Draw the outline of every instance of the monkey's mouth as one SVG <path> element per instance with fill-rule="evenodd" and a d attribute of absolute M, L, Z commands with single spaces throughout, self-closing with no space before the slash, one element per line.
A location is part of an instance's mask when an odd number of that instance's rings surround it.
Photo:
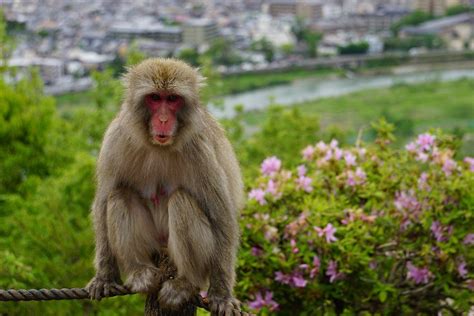
<path fill-rule="evenodd" d="M 165 144 L 171 141 L 172 136 L 169 135 L 159 134 L 158 135 L 154 135 L 153 139 L 159 143 L 161 144 Z"/>

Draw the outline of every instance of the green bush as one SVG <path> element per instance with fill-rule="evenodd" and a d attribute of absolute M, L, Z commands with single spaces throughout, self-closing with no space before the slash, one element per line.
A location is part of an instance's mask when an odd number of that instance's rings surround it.
<path fill-rule="evenodd" d="M 383 121 L 373 126 L 379 132 L 375 143 L 357 147 L 340 148 L 337 141 L 307 146 L 302 152 L 301 164 L 285 170 L 277 157 L 266 158 L 261 165 L 261 176 L 255 180 L 249 193 L 249 201 L 242 215 L 242 247 L 239 259 L 238 280 L 238 294 L 258 314 L 300 315 L 367 314 L 390 315 L 435 314 L 440 311 L 465 312 L 474 304 L 474 196 L 474 158 L 465 158 L 463 162 L 454 160 L 453 139 L 440 133 L 420 135 L 403 150 L 392 149 L 390 144 L 394 139 L 391 125 Z"/>
<path fill-rule="evenodd" d="M 364 54 L 368 52 L 369 46 L 368 42 L 364 41 L 360 41 L 362 42 L 351 43 L 345 46 L 339 46 L 338 49 L 339 54 L 343 55 L 354 54 Z"/>

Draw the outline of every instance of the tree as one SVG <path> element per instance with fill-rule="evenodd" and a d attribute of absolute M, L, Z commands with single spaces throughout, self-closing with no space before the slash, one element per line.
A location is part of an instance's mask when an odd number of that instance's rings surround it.
<path fill-rule="evenodd" d="M 308 56 L 312 58 L 316 57 L 317 55 L 317 48 L 318 44 L 322 37 L 322 34 L 320 33 L 307 30 L 304 35 L 304 39 L 307 45 Z"/>
<path fill-rule="evenodd" d="M 441 38 L 435 35 L 424 35 L 420 36 L 416 36 L 404 38 L 399 38 L 393 37 L 385 39 L 384 44 L 384 51 L 407 51 L 412 48 L 419 47 L 425 47 L 429 49 L 439 48 L 443 46 L 443 43 Z"/>
<path fill-rule="evenodd" d="M 304 40 L 305 34 L 307 30 L 307 26 L 304 20 L 300 17 L 296 17 L 291 27 L 291 31 L 295 37 L 298 43 Z"/>
<path fill-rule="evenodd" d="M 42 178 L 50 175 L 53 171 L 61 166 L 68 153 L 61 150 L 60 142 L 64 141 L 63 136 L 59 131 L 66 129 L 57 119 L 54 100 L 42 95 L 43 86 L 37 71 L 32 71 L 28 79 L 24 79 L 12 85 L 6 84 L 0 76 L 0 145 L 2 149 L 0 153 L 0 193 L 14 193 L 20 191 L 23 184 L 34 178 Z"/>
<path fill-rule="evenodd" d="M 304 42 L 307 47 L 307 53 L 309 57 L 313 58 L 317 56 L 317 46 L 319 42 L 322 38 L 323 34 L 313 31 L 309 28 L 305 22 L 301 17 L 297 17 L 294 21 L 293 26 L 292 24 L 291 30 L 295 37 L 298 43 Z"/>
<path fill-rule="evenodd" d="M 407 15 L 391 26 L 391 29 L 394 34 L 397 35 L 401 29 L 405 26 L 415 26 L 420 24 L 426 21 L 430 20 L 434 18 L 432 14 L 419 10 L 417 10 Z"/>
<path fill-rule="evenodd" d="M 210 57 L 214 65 L 222 65 L 229 66 L 233 65 L 238 64 L 242 61 L 239 55 L 237 55 L 230 41 L 224 38 L 218 38 L 212 42 L 209 48 L 205 54 Z"/>
<path fill-rule="evenodd" d="M 147 56 L 139 50 L 136 44 L 137 43 L 133 43 L 128 50 L 126 56 L 126 66 L 129 67 L 137 64 L 146 59 Z"/>
<path fill-rule="evenodd" d="M 92 71 L 92 77 L 94 81 L 94 87 L 91 91 L 92 96 L 95 101 L 96 105 L 99 109 L 104 108 L 106 105 L 119 103 L 121 97 L 122 87 L 119 81 L 114 78 L 114 71 L 111 69 L 107 69 L 103 71 Z"/>
<path fill-rule="evenodd" d="M 6 70 L 7 66 L 7 62 L 14 48 L 14 42 L 12 38 L 8 36 L 6 24 L 3 12 L 4 11 L 0 10 L 0 44 L 1 42 L 0 49 L 0 74 L 4 72 Z"/>
<path fill-rule="evenodd" d="M 448 8 L 447 9 L 445 13 L 446 16 L 450 16 L 460 14 L 462 13 L 474 11 L 474 6 L 460 5 L 455 5 Z"/>
<path fill-rule="evenodd" d="M 369 48 L 369 44 L 365 41 L 362 41 L 360 42 L 351 43 L 345 46 L 339 46 L 338 48 L 339 54 L 343 55 L 356 54 L 366 54 Z"/>
<path fill-rule="evenodd" d="M 280 48 L 283 54 L 287 56 L 292 54 L 294 52 L 294 48 L 295 48 L 293 44 L 287 43 L 288 44 L 283 44 Z"/>
<path fill-rule="evenodd" d="M 255 51 L 257 51 L 263 53 L 267 62 L 270 62 L 274 60 L 275 49 L 273 45 L 269 40 L 264 37 L 256 41 L 255 41 L 251 44 L 251 48 Z"/>
<path fill-rule="evenodd" d="M 180 59 L 181 59 L 194 66 L 199 66 L 199 53 L 196 48 L 183 48 L 179 53 L 177 57 Z"/>

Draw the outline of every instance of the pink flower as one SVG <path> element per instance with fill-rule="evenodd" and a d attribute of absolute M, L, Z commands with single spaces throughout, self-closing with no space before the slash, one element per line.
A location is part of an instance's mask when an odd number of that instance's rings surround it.
<path fill-rule="evenodd" d="M 370 269 L 375 270 L 376 270 L 377 266 L 377 262 L 375 260 L 371 260 L 373 261 L 370 261 L 369 266 Z"/>
<path fill-rule="evenodd" d="M 328 161 L 332 159 L 333 158 L 333 154 L 331 150 L 329 150 L 325 153 L 327 154 L 323 157 L 323 161 L 327 162 Z"/>
<path fill-rule="evenodd" d="M 307 280 L 305 280 L 301 273 L 296 273 L 292 275 L 292 282 L 294 286 L 300 288 L 304 288 L 307 284 Z"/>
<path fill-rule="evenodd" d="M 268 225 L 266 225 L 264 229 L 265 230 L 264 235 L 265 239 L 269 241 L 276 241 L 278 238 L 278 230 L 276 227 Z"/>
<path fill-rule="evenodd" d="M 467 281 L 466 279 L 466 284 L 467 288 L 471 291 L 474 291 L 474 279 L 468 279 Z"/>
<path fill-rule="evenodd" d="M 320 267 L 320 258 L 319 260 L 318 256 L 314 256 L 313 259 L 313 267 L 310 271 L 310 278 L 312 279 L 318 274 Z"/>
<path fill-rule="evenodd" d="M 302 288 L 306 286 L 307 284 L 307 280 L 305 280 L 300 270 L 295 270 L 290 275 L 282 273 L 281 271 L 277 271 L 275 274 L 275 280 L 280 283 L 289 285 L 293 287 L 297 287 Z"/>
<path fill-rule="evenodd" d="M 265 192 L 270 194 L 275 198 L 277 198 L 281 196 L 281 193 L 278 192 L 277 186 L 274 180 L 270 179 L 267 184 L 267 187 Z"/>
<path fill-rule="evenodd" d="M 347 166 L 355 166 L 356 164 L 356 157 L 352 153 L 348 152 L 344 155 L 344 159 Z"/>
<path fill-rule="evenodd" d="M 403 211 L 416 212 L 420 210 L 421 206 L 414 195 L 414 192 L 411 190 L 407 192 L 397 192 L 396 194 L 396 198 L 394 202 L 395 206 L 399 211 Z"/>
<path fill-rule="evenodd" d="M 311 192 L 313 189 L 311 185 L 312 181 L 312 179 L 308 177 L 304 176 L 300 176 L 297 180 L 297 186 L 298 188 L 303 190 L 306 192 Z"/>
<path fill-rule="evenodd" d="M 329 278 L 330 283 L 334 283 L 333 282 L 343 278 L 345 276 L 344 274 L 337 271 L 337 262 L 333 260 L 330 260 L 328 266 L 326 273 L 326 274 L 330 279 Z"/>
<path fill-rule="evenodd" d="M 257 246 L 253 246 L 251 249 L 251 254 L 256 257 L 258 257 L 262 255 L 263 253 L 263 249 L 261 247 Z"/>
<path fill-rule="evenodd" d="M 366 149 L 364 148 L 357 148 L 357 152 L 360 158 L 361 156 L 361 158 L 365 157 L 366 153 Z"/>
<path fill-rule="evenodd" d="M 358 179 L 359 181 L 364 182 L 366 179 L 366 174 L 359 166 L 356 170 L 355 175 Z"/>
<path fill-rule="evenodd" d="M 343 155 L 343 151 L 341 149 L 337 148 L 335 149 L 334 150 L 334 159 L 338 161 L 339 160 L 341 159 Z"/>
<path fill-rule="evenodd" d="M 298 218 L 288 224 L 285 229 L 285 233 L 286 237 L 290 236 L 295 237 L 299 232 L 307 223 L 306 218 L 307 220 L 307 212 L 302 212 L 298 217 Z"/>
<path fill-rule="evenodd" d="M 290 285 L 291 281 L 291 277 L 289 275 L 285 274 L 280 271 L 276 271 L 278 272 L 275 272 L 275 281 L 280 282 L 280 283 Z"/>
<path fill-rule="evenodd" d="M 435 138 L 436 137 L 428 133 L 423 134 L 419 135 L 416 142 L 420 149 L 424 151 L 428 151 L 434 144 Z"/>
<path fill-rule="evenodd" d="M 443 232 L 444 231 L 443 227 L 440 223 L 439 221 L 434 221 L 431 226 L 431 230 L 436 240 L 439 242 L 445 241 L 446 239 Z"/>
<path fill-rule="evenodd" d="M 457 269 L 458 273 L 461 278 L 465 278 L 467 276 L 468 272 L 467 268 L 466 267 L 466 263 L 463 259 L 457 266 Z"/>
<path fill-rule="evenodd" d="M 333 139 L 332 139 L 329 145 L 330 147 L 334 149 L 337 148 L 338 148 L 338 144 L 339 144 L 337 140 Z"/>
<path fill-rule="evenodd" d="M 427 183 L 428 178 L 428 174 L 425 172 L 423 172 L 420 176 L 418 180 L 418 189 L 426 191 L 430 191 L 431 189 L 431 188 Z"/>
<path fill-rule="evenodd" d="M 336 227 L 335 229 L 332 224 L 329 223 L 324 229 L 315 226 L 314 228 L 318 234 L 319 237 L 321 237 L 325 236 L 327 242 L 330 243 L 338 240 L 334 235 L 336 231 Z"/>
<path fill-rule="evenodd" d="M 366 173 L 359 167 L 358 166 L 354 174 L 353 170 L 352 172 L 350 169 L 347 173 L 347 177 L 346 184 L 349 186 L 354 186 L 363 184 L 366 180 Z"/>
<path fill-rule="evenodd" d="M 411 143 L 408 143 L 405 147 L 406 150 L 413 153 L 416 152 L 417 148 L 417 145 L 413 142 L 409 142 Z"/>
<path fill-rule="evenodd" d="M 452 159 L 449 158 L 445 160 L 443 164 L 442 169 L 447 177 L 451 175 L 453 170 L 455 170 L 456 166 L 457 166 L 456 162 Z"/>
<path fill-rule="evenodd" d="M 463 241 L 463 244 L 468 245 L 474 245 L 474 233 L 470 233 L 466 235 Z"/>
<path fill-rule="evenodd" d="M 415 266 L 409 261 L 406 265 L 408 270 L 407 275 L 407 279 L 411 279 L 417 284 L 424 283 L 424 284 L 428 283 L 430 278 L 431 278 L 432 274 L 426 267 L 422 268 L 419 268 Z"/>
<path fill-rule="evenodd" d="M 474 172 L 474 158 L 470 157 L 465 157 L 463 161 L 469 165 L 469 170 L 472 172 Z"/>
<path fill-rule="evenodd" d="M 316 149 L 321 152 L 327 152 L 325 151 L 329 148 L 328 147 L 323 141 L 319 141 L 316 145 Z"/>
<path fill-rule="evenodd" d="M 265 307 L 268 307 L 270 311 L 275 311 L 278 309 L 279 305 L 276 301 L 273 300 L 273 292 L 266 290 L 263 296 L 261 292 L 258 292 L 255 296 L 255 300 L 248 303 L 249 307 L 257 311 L 258 311 Z"/>
<path fill-rule="evenodd" d="M 280 170 L 281 166 L 281 160 L 274 156 L 273 156 L 264 160 L 261 165 L 261 170 L 262 174 L 270 176 Z"/>
<path fill-rule="evenodd" d="M 309 160 L 313 157 L 315 150 L 316 149 L 312 146 L 310 145 L 303 149 L 302 153 L 304 160 Z"/>
<path fill-rule="evenodd" d="M 248 196 L 249 196 L 249 199 L 253 199 L 259 202 L 260 205 L 265 205 L 266 203 L 265 196 L 265 192 L 261 189 L 254 189 L 252 190 L 251 190 Z"/>
<path fill-rule="evenodd" d="M 297 246 L 296 241 L 295 239 L 291 239 L 290 242 L 290 243 L 292 250 L 293 253 L 297 253 L 299 252 L 299 248 Z"/>
<path fill-rule="evenodd" d="M 299 177 L 302 177 L 306 175 L 307 170 L 305 166 L 306 165 L 299 165 L 297 168 L 297 172 Z"/>
<path fill-rule="evenodd" d="M 424 163 L 428 161 L 429 155 L 423 152 L 419 152 L 416 157 L 415 159 L 418 161 L 420 161 Z"/>

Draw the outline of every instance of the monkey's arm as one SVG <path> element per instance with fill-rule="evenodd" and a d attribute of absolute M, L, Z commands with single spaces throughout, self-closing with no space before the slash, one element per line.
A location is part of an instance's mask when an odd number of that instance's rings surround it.
<path fill-rule="evenodd" d="M 121 283 L 118 265 L 116 259 L 111 250 L 107 234 L 107 200 L 97 198 L 93 205 L 92 216 L 93 214 L 95 233 L 96 250 L 95 261 L 96 275 L 89 283 L 87 286 L 91 298 L 98 299 L 108 295 L 110 289 L 113 285 Z"/>
<path fill-rule="evenodd" d="M 97 165 L 97 184 L 96 195 L 92 207 L 92 215 L 95 233 L 95 245 L 96 247 L 95 260 L 96 275 L 89 283 L 87 287 L 92 298 L 97 299 L 107 295 L 110 287 L 117 283 L 121 283 L 120 278 L 120 273 L 115 255 L 113 253 L 108 238 L 107 210 L 108 204 L 109 194 L 116 184 L 113 168 L 113 163 L 108 159 L 110 148 L 110 127 L 103 142 Z"/>

